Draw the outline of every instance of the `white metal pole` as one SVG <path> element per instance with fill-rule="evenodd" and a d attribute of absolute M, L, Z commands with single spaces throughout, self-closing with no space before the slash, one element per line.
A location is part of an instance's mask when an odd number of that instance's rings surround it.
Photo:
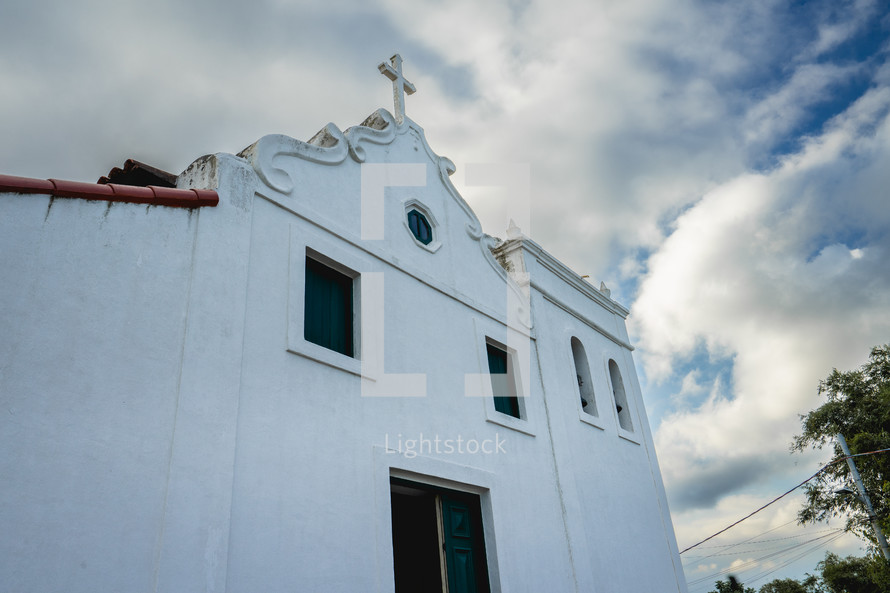
<path fill-rule="evenodd" d="M 877 517 L 875 513 L 847 444 L 843 435 L 839 433 L 836 436 L 837 440 L 841 447 L 855 483 L 860 493 L 860 499 L 865 506 L 876 536 L 877 541 L 886 560 L 890 561 L 890 549 L 882 531 Z"/>

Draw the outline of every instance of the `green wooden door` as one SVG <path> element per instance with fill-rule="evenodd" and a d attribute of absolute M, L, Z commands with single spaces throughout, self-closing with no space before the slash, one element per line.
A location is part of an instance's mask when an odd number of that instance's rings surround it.
<path fill-rule="evenodd" d="M 487 569 L 478 513 L 469 503 L 443 493 L 441 497 L 445 560 L 449 593 L 488 593 Z"/>

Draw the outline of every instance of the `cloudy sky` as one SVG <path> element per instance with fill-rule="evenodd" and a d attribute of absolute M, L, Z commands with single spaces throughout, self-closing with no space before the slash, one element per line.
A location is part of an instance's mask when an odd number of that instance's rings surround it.
<path fill-rule="evenodd" d="M 206 152 L 237 152 L 268 132 L 308 139 L 330 120 L 344 130 L 380 107 L 391 107 L 391 87 L 375 66 L 398 50 L 405 60 L 405 74 L 419 89 L 408 101 L 408 115 L 424 127 L 433 149 L 457 163 L 454 180 L 492 235 L 504 234 L 504 197 L 462 183 L 467 163 L 528 163 L 531 171 L 532 217 L 527 233 L 579 272 L 610 286 L 616 299 L 629 306 L 638 365 L 681 549 L 698 541 L 808 477 L 828 455 L 790 456 L 787 446 L 799 428 L 798 415 L 818 406 L 817 384 L 834 366 L 846 370 L 864 362 L 871 346 L 890 341 L 890 8 L 885 0 L 725 0 L 524 0 L 204 1 L 9 0 L 0 4 L 0 173 L 92 181 L 130 156 L 177 173 Z M 754 560 L 748 578 L 779 568 L 754 586 L 789 571 L 811 570 L 822 550 L 785 569 L 786 555 L 762 561 L 766 543 L 707 558 L 704 550 L 687 553 L 690 592 L 707 591 L 721 567 Z M 758 539 L 809 538 L 791 524 L 798 500 L 789 500 L 745 523 L 717 543 L 726 545 L 779 527 Z M 842 538 L 831 545 L 845 553 L 859 551 L 855 541 Z"/>

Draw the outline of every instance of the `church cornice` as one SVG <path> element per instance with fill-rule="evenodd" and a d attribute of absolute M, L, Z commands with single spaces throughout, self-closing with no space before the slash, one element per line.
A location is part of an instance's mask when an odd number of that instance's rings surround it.
<path fill-rule="evenodd" d="M 534 241 L 524 235 L 509 239 L 497 245 L 494 249 L 495 254 L 503 253 L 505 254 L 518 249 L 523 249 L 535 258 L 538 263 L 568 285 L 589 298 L 610 312 L 618 315 L 625 319 L 629 314 L 629 310 L 590 284 L 576 272 L 560 261 Z M 536 289 L 540 289 L 537 282 L 533 281 L 531 283 Z"/>

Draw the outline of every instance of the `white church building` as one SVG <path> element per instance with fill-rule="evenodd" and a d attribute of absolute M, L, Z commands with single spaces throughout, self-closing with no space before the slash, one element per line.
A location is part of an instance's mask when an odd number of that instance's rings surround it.
<path fill-rule="evenodd" d="M 381 109 L 345 132 L 330 123 L 307 142 L 280 135 L 265 136 L 237 155 L 219 153 L 200 158 L 176 176 L 133 162 L 96 184 L 0 176 L 0 591 L 21 593 L 366 592 L 686 593 L 686 585 L 626 328 L 627 310 L 511 225 L 502 241 L 488 235 L 449 179 L 455 165 L 432 151 L 420 126 L 404 115 L 404 91 L 412 92 L 397 57 L 380 68 L 394 83 L 395 113 Z"/>

